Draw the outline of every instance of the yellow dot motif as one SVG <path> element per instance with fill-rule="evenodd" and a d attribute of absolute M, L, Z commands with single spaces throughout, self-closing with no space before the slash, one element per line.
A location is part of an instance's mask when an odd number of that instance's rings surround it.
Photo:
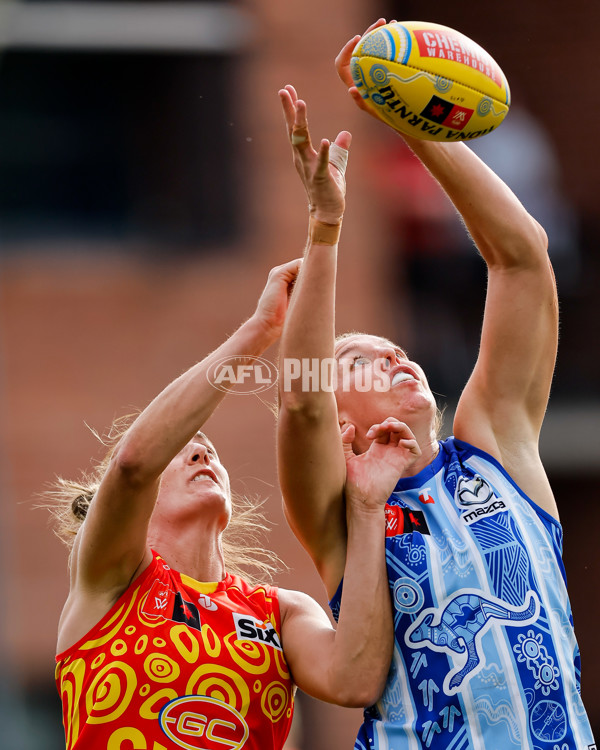
<path fill-rule="evenodd" d="M 188 682 L 186 689 L 186 695 L 205 695 L 226 702 L 238 711 L 242 716 L 246 715 L 250 700 L 250 693 L 245 679 L 234 670 L 220 665 L 205 664 L 196 669 Z"/>
<path fill-rule="evenodd" d="M 147 750 L 148 746 L 146 743 L 143 733 L 139 730 L 133 727 L 122 727 L 115 730 L 110 737 L 107 746 L 107 750 L 123 750 L 127 747 L 133 750 Z"/>
<path fill-rule="evenodd" d="M 165 654 L 155 653 L 148 655 L 144 663 L 144 668 L 147 675 L 155 681 L 165 683 L 174 681 L 179 677 L 180 671 L 179 665 L 171 658 Z"/>
<path fill-rule="evenodd" d="M 161 709 L 163 708 L 166 703 L 178 697 L 177 691 L 169 688 L 164 688 L 151 695 L 140 708 L 140 716 L 143 718 L 153 720 L 157 719 Z"/>
<path fill-rule="evenodd" d="M 199 660 L 200 650 L 198 640 L 192 637 L 188 627 L 184 625 L 178 625 L 171 628 L 170 637 L 178 652 L 188 663 L 193 664 Z"/>
<path fill-rule="evenodd" d="M 268 671 L 271 661 L 270 655 L 269 651 L 275 649 L 269 649 L 265 644 L 248 641 L 242 641 L 237 639 L 237 634 L 233 632 L 224 638 L 225 644 L 231 656 L 238 665 L 251 674 L 262 674 Z"/>
<path fill-rule="evenodd" d="M 148 636 L 144 633 L 137 641 L 134 647 L 135 654 L 140 654 L 144 652 L 148 644 Z"/>
<path fill-rule="evenodd" d="M 96 656 L 90 665 L 92 669 L 95 669 L 103 663 L 106 657 L 106 653 L 104 652 L 100 653 L 97 657 Z"/>
<path fill-rule="evenodd" d="M 87 692 L 86 697 L 87 722 L 91 724 L 99 724 L 113 721 L 122 715 L 129 705 L 137 683 L 135 671 L 131 666 L 123 662 L 112 662 L 104 667 L 96 676 Z"/>
<path fill-rule="evenodd" d="M 284 684 L 277 682 L 272 682 L 266 688 L 261 698 L 261 707 L 263 711 L 270 719 L 274 723 L 278 721 L 283 715 L 287 706 L 288 700 L 288 692 Z"/>
<path fill-rule="evenodd" d="M 205 624 L 202 627 L 202 634 L 204 646 L 208 655 L 213 658 L 217 658 L 220 654 L 221 650 L 221 642 L 215 633 L 209 625 Z"/>
<path fill-rule="evenodd" d="M 110 650 L 112 655 L 117 656 L 121 656 L 127 652 L 127 645 L 124 640 L 119 639 L 112 642 Z"/>

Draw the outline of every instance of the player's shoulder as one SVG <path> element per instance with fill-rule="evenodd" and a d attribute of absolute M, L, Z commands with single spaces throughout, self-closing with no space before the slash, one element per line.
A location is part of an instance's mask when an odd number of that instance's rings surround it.
<path fill-rule="evenodd" d="M 298 616 L 316 616 L 320 619 L 324 617 L 328 619 L 326 614 L 322 607 L 313 597 L 306 593 L 301 591 L 291 589 L 279 588 L 279 601 L 282 620 L 288 619 Z"/>

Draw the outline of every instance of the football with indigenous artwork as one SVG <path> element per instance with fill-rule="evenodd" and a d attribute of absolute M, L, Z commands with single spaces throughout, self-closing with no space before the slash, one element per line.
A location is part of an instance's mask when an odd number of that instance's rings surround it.
<path fill-rule="evenodd" d="M 362 38 L 352 53 L 351 66 L 352 78 L 366 105 L 377 117 L 398 131 L 422 139 L 440 141 L 472 140 L 491 132 L 501 124 L 510 107 L 510 90 L 505 76 L 498 64 L 483 48 L 464 35 L 448 27 L 428 22 L 409 21 L 391 23 L 374 29 Z"/>

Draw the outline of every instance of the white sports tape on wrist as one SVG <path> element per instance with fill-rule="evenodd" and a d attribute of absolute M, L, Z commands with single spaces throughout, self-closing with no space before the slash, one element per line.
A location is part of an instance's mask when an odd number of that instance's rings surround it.
<path fill-rule="evenodd" d="M 348 159 L 348 150 L 341 147 L 334 143 L 331 142 L 329 152 L 329 162 L 337 168 L 344 177 L 345 175 Z"/>

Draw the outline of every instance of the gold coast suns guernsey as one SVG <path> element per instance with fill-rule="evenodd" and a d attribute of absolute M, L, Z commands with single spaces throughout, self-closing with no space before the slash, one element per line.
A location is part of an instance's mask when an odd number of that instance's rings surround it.
<path fill-rule="evenodd" d="M 152 563 L 130 586 L 100 622 L 76 644 L 57 656 L 56 679 L 62 701 L 67 750 L 275 750 L 283 747 L 292 720 L 294 686 L 281 648 L 281 622 L 276 588 L 266 586 L 251 586 L 242 579 L 229 574 L 219 583 L 203 584 L 173 570 L 154 552 Z"/>

